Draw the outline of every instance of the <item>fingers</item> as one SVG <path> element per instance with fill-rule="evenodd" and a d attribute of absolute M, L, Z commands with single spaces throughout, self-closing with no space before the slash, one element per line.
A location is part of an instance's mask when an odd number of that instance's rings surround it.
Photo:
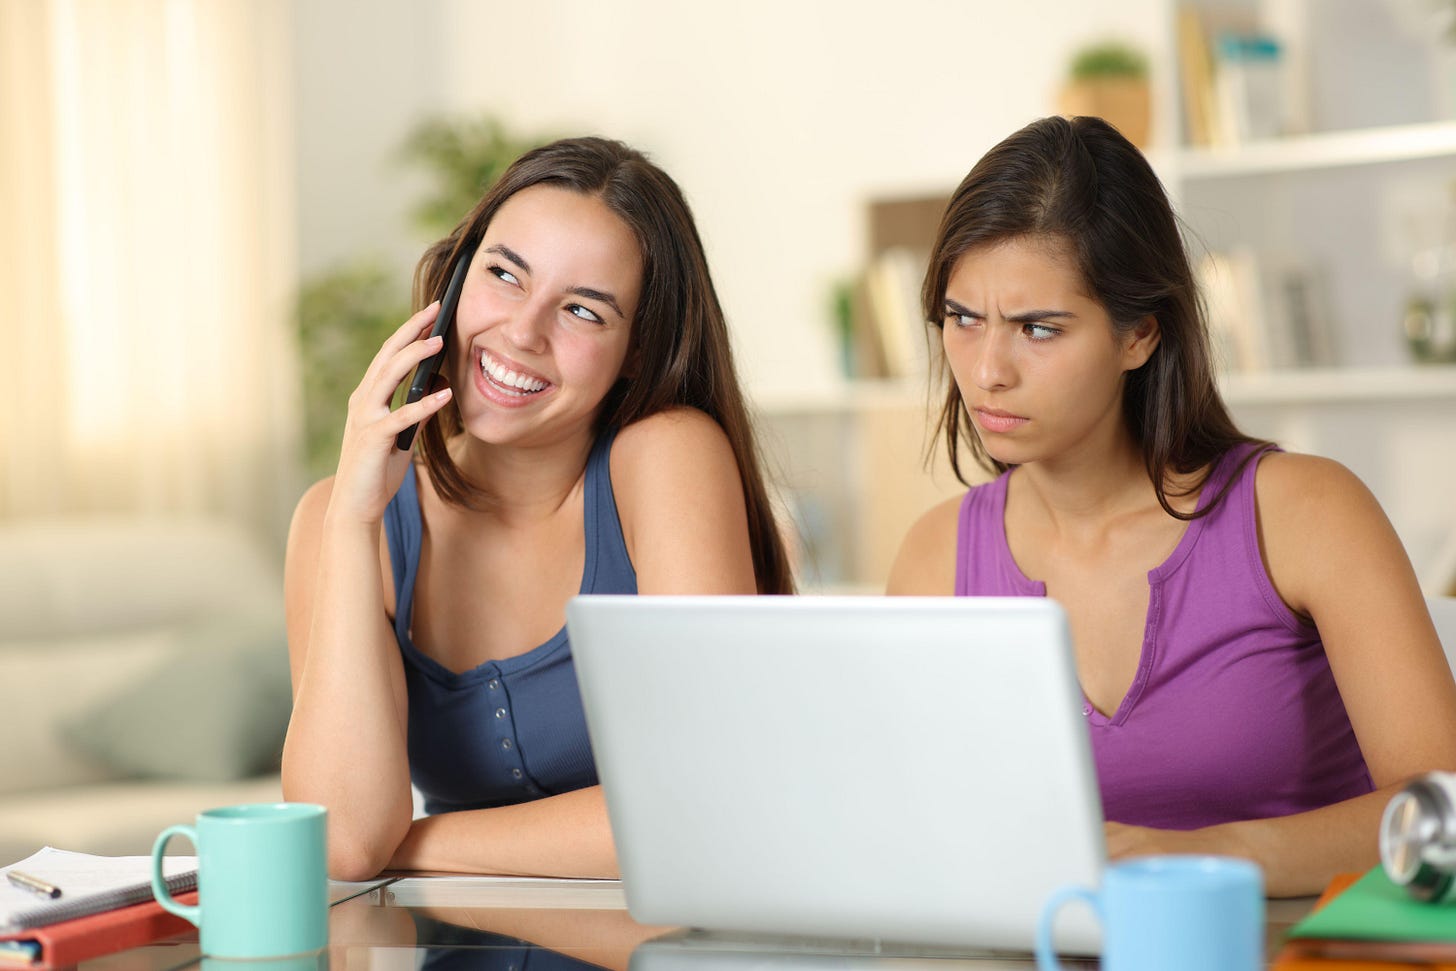
<path fill-rule="evenodd" d="M 378 374 L 405 348 L 426 335 L 432 327 L 439 313 L 440 305 L 439 301 L 434 301 L 411 316 L 385 341 L 380 350 L 371 361 L 361 381 L 361 387 L 366 384 L 373 384 Z"/>
<path fill-rule="evenodd" d="M 379 430 L 393 439 L 406 429 L 414 425 L 422 423 L 445 406 L 452 397 L 452 389 L 448 387 L 424 396 L 416 402 L 404 405 L 394 411 L 386 418 L 379 422 Z"/>

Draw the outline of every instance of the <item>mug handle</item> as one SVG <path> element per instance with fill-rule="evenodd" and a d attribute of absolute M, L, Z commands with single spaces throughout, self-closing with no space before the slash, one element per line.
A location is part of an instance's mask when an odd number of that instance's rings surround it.
<path fill-rule="evenodd" d="M 1063 905 L 1072 900 L 1079 899 L 1085 901 L 1101 921 L 1102 913 L 1099 895 L 1091 889 L 1079 886 L 1064 886 L 1056 891 L 1047 901 L 1039 918 L 1035 944 L 1035 955 L 1038 971 L 1064 971 L 1058 962 L 1052 940 L 1053 927 L 1056 915 Z"/>
<path fill-rule="evenodd" d="M 168 827 L 157 837 L 152 851 L 151 884 L 154 896 L 164 909 L 188 921 L 195 926 L 200 927 L 200 906 L 191 906 L 177 903 L 170 893 L 163 879 L 162 863 L 165 846 L 174 835 L 183 835 L 197 847 L 197 837 L 195 829 L 181 824 Z"/>

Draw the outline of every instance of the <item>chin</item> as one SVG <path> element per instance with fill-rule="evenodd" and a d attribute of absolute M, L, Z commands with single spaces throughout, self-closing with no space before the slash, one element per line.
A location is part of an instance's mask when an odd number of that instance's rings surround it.
<path fill-rule="evenodd" d="M 984 436 L 979 436 L 981 449 L 988 459 L 1006 466 L 1015 466 L 1035 460 L 1029 449 L 1003 440 L 993 440 L 988 442 Z"/>

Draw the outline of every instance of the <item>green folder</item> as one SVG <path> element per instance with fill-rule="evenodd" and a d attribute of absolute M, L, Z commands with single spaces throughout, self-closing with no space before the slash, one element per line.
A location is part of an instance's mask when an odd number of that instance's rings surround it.
<path fill-rule="evenodd" d="M 1413 899 L 1401 888 L 1392 883 L 1380 866 L 1375 866 L 1347 889 L 1294 926 L 1288 933 L 1289 938 L 1308 939 L 1330 939 L 1398 942 L 1456 942 L 1456 904 L 1427 903 Z"/>

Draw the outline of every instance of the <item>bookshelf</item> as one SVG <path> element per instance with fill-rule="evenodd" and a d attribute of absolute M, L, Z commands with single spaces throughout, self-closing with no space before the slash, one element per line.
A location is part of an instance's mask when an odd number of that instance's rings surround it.
<path fill-rule="evenodd" d="M 1402 329 L 1405 306 L 1423 284 L 1415 269 L 1420 254 L 1450 243 L 1456 228 L 1456 38 L 1443 37 L 1451 13 L 1443 5 L 1386 0 L 1166 0 L 1162 70 L 1155 78 L 1159 130 L 1151 157 L 1189 229 L 1190 249 L 1234 256 L 1249 279 L 1234 288 L 1245 297 L 1234 324 L 1259 331 L 1232 342 L 1230 370 L 1278 370 L 1310 366 L 1394 367 L 1413 363 Z M 1220 80 L 1243 67 L 1219 56 L 1227 37 L 1263 37 L 1280 53 L 1263 68 L 1278 72 L 1257 113 L 1272 118 L 1278 130 L 1256 139 L 1239 139 L 1229 118 L 1252 110 Z M 1324 354 L 1313 359 L 1288 349 L 1311 318 L 1323 329 Z M 1292 280 L 1313 303 L 1294 307 L 1286 298 Z"/>
<path fill-rule="evenodd" d="M 1156 151 L 1150 154 L 1154 167 L 1178 180 L 1201 180 L 1304 172 L 1322 169 L 1434 159 L 1449 159 L 1456 155 L 1456 121 L 1436 121 L 1425 123 L 1292 136 L 1258 141 L 1237 147 L 1213 148 L 1190 148 L 1172 152 Z"/>
<path fill-rule="evenodd" d="M 1429 402 L 1438 406 L 1448 399 L 1456 400 L 1456 365 L 1314 368 L 1256 373 L 1222 373 L 1219 386 L 1225 401 L 1232 407 L 1273 405 L 1292 402 L 1355 404 L 1362 402 Z M 930 391 L 924 382 L 905 379 L 864 379 L 802 392 L 772 394 L 754 399 L 759 413 L 777 417 L 832 415 L 846 417 L 891 409 L 925 409 L 927 404 L 938 409 L 939 393 L 930 401 Z"/>
<path fill-rule="evenodd" d="M 1408 301 L 1431 283 L 1416 272 L 1421 258 L 1456 240 L 1456 38 L 1443 38 L 1452 12 L 1437 4 L 1413 4 L 1390 0 L 1167 0 L 1161 75 L 1154 79 L 1159 130 L 1150 156 L 1187 227 L 1191 252 L 1239 253 L 1254 282 L 1242 289 L 1255 303 L 1240 312 L 1255 365 L 1226 346 L 1222 391 L 1242 428 L 1295 449 L 1330 456 L 1356 471 L 1381 501 L 1429 592 L 1437 592 L 1456 534 L 1456 510 L 1449 498 L 1456 486 L 1456 366 L 1417 363 L 1401 326 Z M 1205 111 L 1219 109 L 1212 36 L 1228 31 L 1269 34 L 1283 51 L 1278 99 L 1282 130 L 1270 137 L 1231 140 L 1228 125 L 1211 124 Z M 1322 329 L 1323 357 L 1314 361 L 1290 352 L 1312 317 Z M 1296 314 L 1269 281 L 1299 273 L 1309 301 Z M 1211 43 L 1203 54 L 1189 47 L 1190 16 Z"/>

